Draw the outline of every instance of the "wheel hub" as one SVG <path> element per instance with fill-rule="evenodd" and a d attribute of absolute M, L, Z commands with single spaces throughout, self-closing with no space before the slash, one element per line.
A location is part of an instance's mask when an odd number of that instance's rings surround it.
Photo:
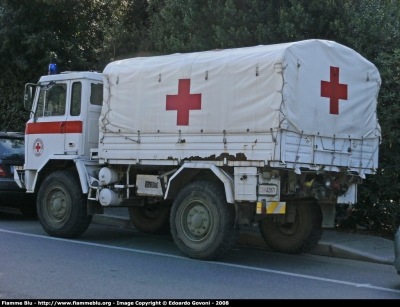
<path fill-rule="evenodd" d="M 54 200 L 52 204 L 52 211 L 59 211 L 61 209 L 62 205 L 62 204 L 61 200 L 57 198 L 57 199 Z"/>
<path fill-rule="evenodd" d="M 50 212 L 49 212 L 52 216 L 56 218 L 60 218 L 64 216 L 66 212 L 66 209 L 65 198 L 62 192 L 57 192 L 53 194 L 50 200 L 49 209 L 50 207 Z"/>
<path fill-rule="evenodd" d="M 208 232 L 210 227 L 210 218 L 208 210 L 202 205 L 199 204 L 194 206 L 188 211 L 187 220 L 187 229 L 190 233 L 192 235 L 196 237 L 201 237 L 205 236 Z"/>

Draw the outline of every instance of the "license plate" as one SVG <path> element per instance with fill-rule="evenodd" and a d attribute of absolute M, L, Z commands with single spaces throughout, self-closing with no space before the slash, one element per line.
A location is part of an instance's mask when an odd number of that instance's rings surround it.
<path fill-rule="evenodd" d="M 11 170 L 11 173 L 14 173 L 15 170 L 19 171 L 23 170 L 23 166 L 10 166 Z"/>
<path fill-rule="evenodd" d="M 263 195 L 272 196 L 277 195 L 278 189 L 279 188 L 275 185 L 259 185 L 258 188 L 258 193 L 259 195 Z"/>

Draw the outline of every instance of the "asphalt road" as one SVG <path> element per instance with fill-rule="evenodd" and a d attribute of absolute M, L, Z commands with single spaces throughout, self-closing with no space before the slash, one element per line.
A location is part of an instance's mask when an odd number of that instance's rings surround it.
<path fill-rule="evenodd" d="M 92 224 L 84 235 L 76 240 L 66 240 L 50 237 L 42 229 L 38 221 L 24 219 L 20 216 L 0 213 L 0 299 L 229 299 L 400 299 L 400 281 L 392 266 L 381 264 L 311 255 L 288 255 L 262 249 L 243 246 L 237 246 L 223 261 L 215 262 L 195 261 L 182 256 L 170 236 L 155 236 L 143 234 L 135 230 Z"/>

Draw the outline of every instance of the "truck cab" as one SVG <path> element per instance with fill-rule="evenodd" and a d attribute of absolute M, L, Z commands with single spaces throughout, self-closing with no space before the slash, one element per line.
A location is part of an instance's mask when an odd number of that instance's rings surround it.
<path fill-rule="evenodd" d="M 91 149 L 97 148 L 99 134 L 98 121 L 101 110 L 103 94 L 102 74 L 94 72 L 67 72 L 69 73 L 53 74 L 41 77 L 38 84 L 28 84 L 25 90 L 26 106 L 32 105 L 31 115 L 26 127 L 26 135 L 25 139 L 26 145 L 25 160 L 25 183 L 27 190 L 33 193 L 39 172 L 51 162 L 55 163 L 67 160 L 80 159 L 89 159 Z M 34 93 L 31 97 L 28 93 Z"/>

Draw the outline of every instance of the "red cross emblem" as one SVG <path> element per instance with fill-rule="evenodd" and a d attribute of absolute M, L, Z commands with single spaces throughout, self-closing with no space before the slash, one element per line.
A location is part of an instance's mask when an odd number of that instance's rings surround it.
<path fill-rule="evenodd" d="M 330 66 L 330 82 L 325 81 L 321 81 L 321 97 L 330 98 L 330 114 L 339 114 L 339 99 L 347 100 L 348 94 L 347 88 L 347 84 L 339 84 L 339 67 L 334 67 Z"/>
<path fill-rule="evenodd" d="M 177 125 L 184 126 L 189 126 L 189 110 L 201 110 L 201 94 L 190 94 L 190 79 L 180 79 L 178 86 L 178 95 L 166 95 L 166 110 L 177 110 Z"/>
<path fill-rule="evenodd" d="M 34 154 L 36 157 L 40 156 L 43 152 L 44 146 L 43 141 L 39 138 L 35 140 L 33 144 L 33 150 Z"/>

